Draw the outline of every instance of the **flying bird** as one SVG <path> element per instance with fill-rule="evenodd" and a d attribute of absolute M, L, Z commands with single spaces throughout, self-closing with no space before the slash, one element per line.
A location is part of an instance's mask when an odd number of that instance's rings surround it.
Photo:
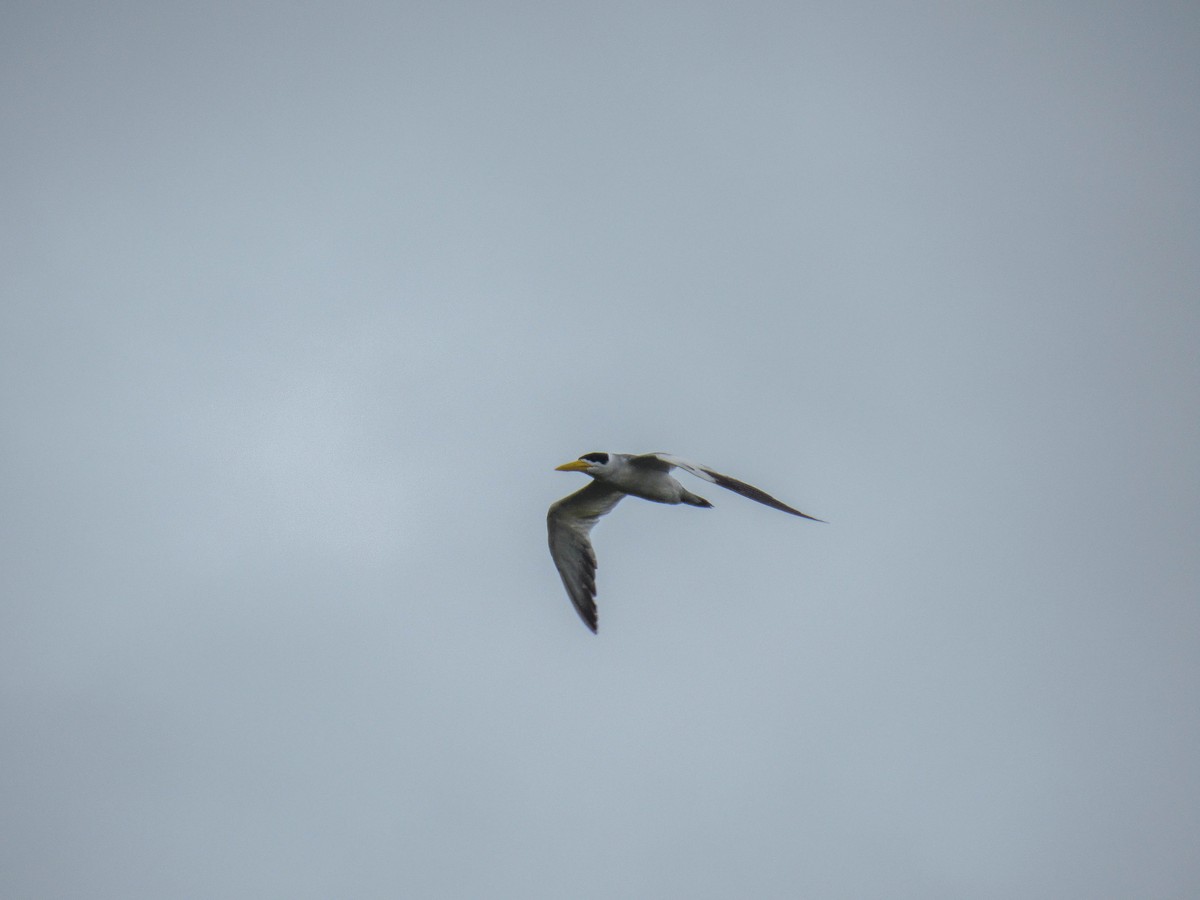
<path fill-rule="evenodd" d="M 550 506 L 547 517 L 549 548 L 567 593 L 583 621 L 594 634 L 598 627 L 595 574 L 598 563 L 588 534 L 600 518 L 608 514 L 626 494 L 654 502 L 712 508 L 709 501 L 689 491 L 669 473 L 676 468 L 778 510 L 813 521 L 824 522 L 791 507 L 755 487 L 697 464 L 661 452 L 637 455 L 600 452 L 592 452 L 557 467 L 556 471 L 579 471 L 591 476 L 592 482 L 580 490 L 557 501 Z"/>

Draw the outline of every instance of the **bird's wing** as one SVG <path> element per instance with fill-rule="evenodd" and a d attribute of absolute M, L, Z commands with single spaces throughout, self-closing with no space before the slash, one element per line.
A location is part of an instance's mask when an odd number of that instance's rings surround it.
<path fill-rule="evenodd" d="M 824 521 L 801 512 L 785 504 L 758 488 L 698 464 L 664 453 L 651 453 L 633 457 L 632 462 L 636 465 L 644 465 L 656 468 L 666 468 L 677 467 L 695 476 L 781 511 L 818 522 Z"/>
<path fill-rule="evenodd" d="M 559 500 L 550 506 L 547 517 L 549 548 L 566 590 L 579 615 L 592 632 L 597 632 L 598 622 L 595 601 L 596 592 L 595 575 L 597 563 L 595 554 L 589 538 L 589 533 L 600 517 L 610 512 L 625 494 L 617 489 L 598 481 L 592 481 L 586 487 Z"/>

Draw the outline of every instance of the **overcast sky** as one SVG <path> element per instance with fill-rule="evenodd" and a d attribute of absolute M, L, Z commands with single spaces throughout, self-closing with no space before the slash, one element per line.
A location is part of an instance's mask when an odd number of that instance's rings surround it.
<path fill-rule="evenodd" d="M 1195 3 L 238 3 L 6 3 L 0 13 L 0 386 L 3 420 L 0 494 L 0 895 L 6 898 L 942 898 L 1195 898 L 1200 892 L 1200 9 Z M 627 501 L 598 526 L 600 635 L 589 634 L 568 602 L 546 549 L 545 508 L 587 479 L 552 467 L 594 450 L 673 452 L 753 483 L 829 524 L 800 521 L 683 475 L 715 510 Z"/>

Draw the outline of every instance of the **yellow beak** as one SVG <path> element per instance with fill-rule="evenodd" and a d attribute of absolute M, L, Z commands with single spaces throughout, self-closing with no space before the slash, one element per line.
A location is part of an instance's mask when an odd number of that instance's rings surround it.
<path fill-rule="evenodd" d="M 556 471 L 586 471 L 590 464 L 582 460 L 573 460 L 573 461 L 560 465 L 555 468 Z"/>

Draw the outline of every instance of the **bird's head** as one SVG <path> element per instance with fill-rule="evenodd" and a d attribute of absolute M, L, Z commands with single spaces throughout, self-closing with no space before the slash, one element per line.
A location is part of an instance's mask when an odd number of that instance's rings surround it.
<path fill-rule="evenodd" d="M 612 464 L 612 457 L 609 453 L 601 452 L 590 452 L 573 461 L 557 466 L 555 471 L 576 471 L 585 473 L 594 477 L 602 474 L 609 470 Z"/>

